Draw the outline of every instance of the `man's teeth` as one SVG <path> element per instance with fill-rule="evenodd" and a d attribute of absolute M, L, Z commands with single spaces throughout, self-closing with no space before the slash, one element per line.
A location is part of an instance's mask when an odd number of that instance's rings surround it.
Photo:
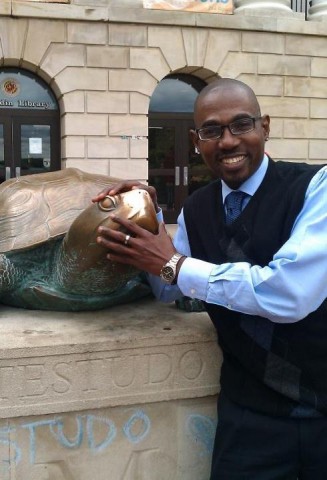
<path fill-rule="evenodd" d="M 240 162 L 243 158 L 243 156 L 239 156 L 237 157 L 229 158 L 225 158 L 223 159 L 223 163 L 228 164 L 232 164 Z"/>

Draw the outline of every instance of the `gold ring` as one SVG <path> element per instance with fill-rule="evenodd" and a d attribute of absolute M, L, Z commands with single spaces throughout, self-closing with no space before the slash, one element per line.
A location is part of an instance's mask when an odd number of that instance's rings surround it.
<path fill-rule="evenodd" d="M 131 238 L 130 235 L 126 235 L 125 238 L 124 244 L 127 246 L 130 239 Z"/>

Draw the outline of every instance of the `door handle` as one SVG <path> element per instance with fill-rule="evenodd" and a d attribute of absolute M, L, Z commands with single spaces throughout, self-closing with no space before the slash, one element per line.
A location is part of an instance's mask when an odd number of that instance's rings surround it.
<path fill-rule="evenodd" d="M 184 186 L 188 186 L 188 168 L 187 166 L 183 168 L 183 184 Z"/>
<path fill-rule="evenodd" d="M 181 167 L 177 166 L 175 168 L 175 186 L 179 186 L 180 184 L 180 168 Z"/>
<path fill-rule="evenodd" d="M 10 167 L 5 167 L 5 179 L 7 180 L 11 178 L 11 171 Z"/>

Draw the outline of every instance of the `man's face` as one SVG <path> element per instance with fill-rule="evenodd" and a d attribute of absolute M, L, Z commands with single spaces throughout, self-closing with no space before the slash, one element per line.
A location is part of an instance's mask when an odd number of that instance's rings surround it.
<path fill-rule="evenodd" d="M 238 135 L 234 135 L 225 127 L 221 138 L 204 141 L 199 139 L 195 131 L 191 132 L 194 144 L 198 147 L 204 161 L 215 177 L 220 178 L 232 189 L 236 189 L 254 173 L 260 165 L 263 158 L 265 141 L 269 134 L 269 117 L 265 116 L 255 121 L 254 130 Z M 196 128 L 215 125 L 225 125 L 245 117 L 258 117 L 258 107 L 244 90 L 221 88 L 213 90 L 198 102 L 194 117 Z"/>

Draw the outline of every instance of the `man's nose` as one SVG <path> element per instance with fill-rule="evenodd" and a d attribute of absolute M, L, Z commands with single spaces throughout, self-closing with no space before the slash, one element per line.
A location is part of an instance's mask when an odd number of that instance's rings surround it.
<path fill-rule="evenodd" d="M 229 148 L 237 143 L 238 143 L 238 136 L 232 134 L 228 126 L 224 126 L 223 128 L 221 137 L 218 139 L 219 145 L 220 143 L 221 148 Z"/>

